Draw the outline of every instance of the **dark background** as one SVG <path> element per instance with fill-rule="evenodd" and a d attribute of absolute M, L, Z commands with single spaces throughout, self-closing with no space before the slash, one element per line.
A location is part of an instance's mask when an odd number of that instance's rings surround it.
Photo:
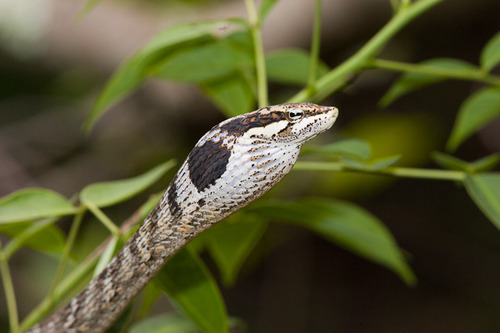
<path fill-rule="evenodd" d="M 353 200 L 380 218 L 393 233 L 399 245 L 408 252 L 409 261 L 418 278 L 418 284 L 412 288 L 405 285 L 392 272 L 356 256 L 302 229 L 274 223 L 245 266 L 236 285 L 223 290 L 229 314 L 244 320 L 251 332 L 500 332 L 500 233 L 480 212 L 461 187 L 452 182 L 404 179 L 346 174 L 315 174 L 295 172 L 286 179 L 276 193 L 294 199 L 308 194 Z M 76 17 L 84 1 L 48 0 L 38 2 L 5 0 L 5 4 L 22 8 L 0 14 L 0 196 L 28 186 L 48 187 L 69 197 L 89 183 L 136 175 L 171 157 L 182 161 L 198 138 L 224 117 L 195 87 L 152 80 L 108 113 L 88 137 L 81 133 L 81 125 L 99 91 L 114 70 L 159 31 L 178 22 L 246 15 L 243 1 L 199 1 L 103 2 L 81 20 Z M 338 106 L 342 112 L 334 130 L 317 140 L 327 141 L 343 137 L 360 137 L 372 142 L 375 155 L 403 154 L 403 166 L 435 167 L 428 156 L 432 150 L 442 150 L 460 104 L 471 93 L 481 87 L 479 83 L 450 81 L 410 94 L 382 110 L 376 104 L 396 77 L 395 73 L 371 70 L 365 72 L 342 91 L 335 94 L 323 103 Z M 477 64 L 481 48 L 500 28 L 500 2 L 496 0 L 447 0 L 415 20 L 394 38 L 382 53 L 381 58 L 412 62 L 441 57 L 453 57 Z M 392 15 L 388 0 L 324 0 L 321 57 L 331 68 L 345 60 L 381 28 Z M 309 48 L 314 2 L 298 0 L 280 0 L 266 22 L 263 31 L 266 50 L 288 47 Z M 11 265 L 21 317 L 26 315 L 42 295 L 54 270 L 56 260 L 25 249 L 14 257 Z M 457 152 L 458 158 L 473 160 L 500 150 L 500 122 L 496 121 L 467 141 Z M 86 219 L 77 250 L 83 253 L 95 247 L 107 234 L 94 220 Z M 147 195 L 106 211 L 116 221 L 122 221 L 145 199 Z M 270 85 L 271 100 L 278 103 L 289 88 Z M 3 327 L 8 327 L 3 296 L 0 301 Z M 169 173 L 153 190 L 165 188 L 173 174 Z M 205 257 L 216 277 L 218 272 L 209 257 Z"/>

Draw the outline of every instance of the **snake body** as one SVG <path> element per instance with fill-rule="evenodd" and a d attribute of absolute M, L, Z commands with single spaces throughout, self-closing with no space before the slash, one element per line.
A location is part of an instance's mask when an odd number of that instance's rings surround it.
<path fill-rule="evenodd" d="M 135 233 L 110 262 L 100 275 L 96 276 L 81 293 L 71 300 L 69 304 L 29 330 L 33 333 L 44 332 L 103 332 L 112 325 L 134 298 L 156 274 L 169 258 L 196 236 L 219 221 L 258 198 L 278 183 L 291 169 L 295 163 L 303 143 L 331 127 L 337 118 L 338 112 L 337 108 L 306 103 L 296 103 L 271 106 L 229 119 L 215 126 L 200 139 L 188 156 L 159 202 Z"/>

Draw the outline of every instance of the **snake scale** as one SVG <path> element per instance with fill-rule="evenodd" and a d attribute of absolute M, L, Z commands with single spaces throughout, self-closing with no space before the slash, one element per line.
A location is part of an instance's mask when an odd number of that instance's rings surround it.
<path fill-rule="evenodd" d="M 46 332 L 103 332 L 113 324 L 134 298 L 155 275 L 168 259 L 195 237 L 219 221 L 245 206 L 275 186 L 293 167 L 304 142 L 329 129 L 337 119 L 338 111 L 335 107 L 321 106 L 309 103 L 295 103 L 271 106 L 228 119 L 215 126 L 200 139 L 188 156 L 157 205 L 149 214 L 140 227 L 98 276 L 93 279 L 82 292 L 71 300 L 69 304 L 29 330 L 33 333 Z"/>

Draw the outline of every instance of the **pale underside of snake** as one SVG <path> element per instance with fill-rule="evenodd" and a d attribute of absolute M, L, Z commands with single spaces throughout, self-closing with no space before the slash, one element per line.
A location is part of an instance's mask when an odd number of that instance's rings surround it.
<path fill-rule="evenodd" d="M 214 127 L 201 138 L 190 153 L 161 199 L 136 232 L 110 262 L 100 275 L 96 276 L 81 293 L 71 300 L 69 304 L 32 328 L 29 332 L 103 332 L 112 325 L 135 297 L 177 251 L 202 232 L 259 197 L 277 184 L 293 167 L 304 142 L 329 129 L 337 119 L 338 111 L 335 107 L 321 106 L 309 103 L 299 103 L 270 106 L 226 120 Z"/>

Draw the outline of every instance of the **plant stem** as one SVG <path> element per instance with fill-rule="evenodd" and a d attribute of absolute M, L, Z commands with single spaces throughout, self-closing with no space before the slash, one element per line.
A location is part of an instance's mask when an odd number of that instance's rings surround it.
<path fill-rule="evenodd" d="M 450 69 L 434 67 L 435 66 L 422 65 L 393 61 L 378 59 L 373 59 L 368 65 L 374 68 L 383 69 L 408 73 L 415 73 L 438 76 L 455 79 L 477 81 L 489 84 L 500 85 L 500 77 L 495 75 L 491 75 L 479 69 Z"/>
<path fill-rule="evenodd" d="M 466 178 L 466 173 L 462 171 L 447 170 L 429 169 L 398 167 L 391 167 L 380 170 L 367 170 L 351 168 L 339 162 L 318 162 L 300 161 L 302 162 L 297 162 L 294 168 L 296 170 L 300 170 L 338 172 L 352 172 L 370 174 L 409 178 L 432 179 L 452 181 L 462 181 Z"/>
<path fill-rule="evenodd" d="M 21 323 L 21 332 L 32 326 L 36 323 L 40 321 L 43 316 L 45 316 L 52 306 L 70 293 L 75 287 L 79 283 L 89 274 L 96 265 L 99 258 L 105 250 L 112 239 L 112 237 L 110 237 L 105 241 L 81 263 L 74 269 L 57 285 L 51 298 L 45 297 L 43 301 L 39 303 Z M 123 223 L 120 229 L 120 234 L 123 235 L 130 231 L 136 225 L 142 220 L 143 220 L 162 195 L 158 194 L 148 201 L 147 205 L 149 208 L 145 210 L 144 205 Z"/>
<path fill-rule="evenodd" d="M 42 221 L 35 223 L 29 227 L 19 235 L 12 239 L 6 246 L 3 252 L 3 254 L 7 261 L 24 245 L 26 241 L 39 232 L 44 229 L 55 223 L 58 220 L 54 218 L 49 218 L 51 219 L 46 219 Z"/>
<path fill-rule="evenodd" d="M 0 243 L 0 272 L 4 289 L 6 302 L 8 311 L 9 322 L 10 328 L 11 333 L 19 332 L 19 322 L 15 294 L 7 258 L 4 254 L 1 242 Z"/>
<path fill-rule="evenodd" d="M 315 82 L 318 63 L 320 46 L 321 24 L 321 18 L 322 0 L 316 0 L 315 13 L 314 23 L 313 30 L 311 48 L 311 57 L 308 76 L 307 89 L 307 94 L 308 98 L 312 97 L 316 92 Z"/>
<path fill-rule="evenodd" d="M 53 295 L 56 288 L 63 276 L 69 256 L 77 235 L 85 210 L 81 208 L 81 210 L 78 214 L 74 216 L 73 222 L 67 239 L 60 263 L 59 264 L 51 287 L 48 292 L 47 297 L 49 300 L 53 301 Z"/>
<path fill-rule="evenodd" d="M 43 316 L 50 310 L 52 306 L 64 297 L 67 297 L 68 293 L 90 272 L 97 262 L 98 256 L 92 257 L 80 264 L 56 286 L 51 298 L 47 297 L 41 302 L 38 305 L 21 323 L 21 330 L 23 331 L 40 321 Z"/>
<path fill-rule="evenodd" d="M 89 201 L 85 201 L 83 204 L 97 217 L 99 221 L 103 223 L 103 224 L 113 235 L 118 236 L 120 235 L 120 230 L 104 213 L 93 203 Z"/>
<path fill-rule="evenodd" d="M 319 79 L 316 83 L 317 93 L 310 99 L 317 100 L 322 100 L 345 84 L 349 79 L 360 71 L 366 66 L 367 62 L 371 61 L 376 55 L 395 34 L 416 17 L 444 0 L 419 0 L 408 6 L 400 9 L 384 27 L 375 35 L 357 52 L 347 60 Z M 291 102 L 302 102 L 308 100 L 307 88 L 304 88 L 289 100 Z"/>
<path fill-rule="evenodd" d="M 256 68 L 257 82 L 257 86 L 258 104 L 259 108 L 267 106 L 269 104 L 268 99 L 267 78 L 265 61 L 265 57 L 263 47 L 262 39 L 260 29 L 261 26 L 255 5 L 254 0 L 245 0 L 245 2 L 248 14 L 254 49 Z"/>

